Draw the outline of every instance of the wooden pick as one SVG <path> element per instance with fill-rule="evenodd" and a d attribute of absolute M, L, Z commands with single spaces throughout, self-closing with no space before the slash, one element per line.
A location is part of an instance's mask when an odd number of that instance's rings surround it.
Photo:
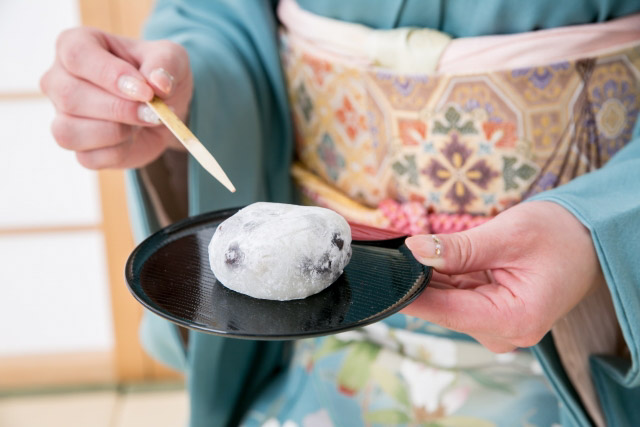
<path fill-rule="evenodd" d="M 213 156 L 188 128 L 164 102 L 156 96 L 150 101 L 146 103 L 158 116 L 162 122 L 173 134 L 199 163 L 207 171 L 231 192 L 236 192 L 235 188 L 223 170 Z"/>

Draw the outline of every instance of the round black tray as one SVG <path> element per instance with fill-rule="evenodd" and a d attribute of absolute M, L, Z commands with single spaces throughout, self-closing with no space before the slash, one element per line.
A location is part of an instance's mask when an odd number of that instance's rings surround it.
<path fill-rule="evenodd" d="M 404 238 L 378 241 L 354 241 L 352 259 L 336 282 L 321 292 L 301 300 L 277 301 L 256 299 L 230 290 L 218 282 L 209 265 L 208 245 L 218 225 L 239 209 L 232 209 L 194 216 L 160 230 L 137 246 L 127 261 L 125 275 L 130 292 L 141 304 L 156 314 L 181 326 L 208 333 L 237 338 L 268 340 L 295 339 L 336 333 L 373 323 L 397 312 L 414 300 L 426 287 L 432 273 L 431 268 L 418 263 L 404 244 Z"/>

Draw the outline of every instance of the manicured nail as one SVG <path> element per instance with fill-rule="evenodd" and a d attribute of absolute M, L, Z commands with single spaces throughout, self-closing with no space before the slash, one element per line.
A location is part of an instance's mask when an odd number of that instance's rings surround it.
<path fill-rule="evenodd" d="M 136 78 L 129 76 L 123 75 L 118 79 L 117 84 L 120 91 L 124 94 L 134 99 L 142 101 L 146 101 L 151 99 L 153 95 L 151 88 L 146 85 L 146 83 Z"/>
<path fill-rule="evenodd" d="M 443 265 L 444 261 L 441 257 L 444 249 L 441 241 L 436 235 L 420 235 L 406 238 L 405 243 L 420 263 L 434 267 L 439 267 Z"/>
<path fill-rule="evenodd" d="M 174 78 L 165 69 L 161 68 L 155 68 L 150 74 L 149 79 L 152 83 L 166 94 L 170 94 L 172 90 L 173 86 Z"/>
<path fill-rule="evenodd" d="M 145 104 L 141 104 L 138 108 L 137 112 L 139 120 L 152 124 L 160 124 L 161 122 L 159 118 L 153 110 L 149 106 Z"/>

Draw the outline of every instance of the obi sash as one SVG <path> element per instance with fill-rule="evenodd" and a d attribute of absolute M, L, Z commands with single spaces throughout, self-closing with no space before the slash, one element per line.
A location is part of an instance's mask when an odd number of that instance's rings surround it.
<path fill-rule="evenodd" d="M 302 193 L 311 203 L 332 208 L 351 221 L 411 233 L 456 231 L 477 225 L 530 196 L 559 185 L 602 166 L 629 141 L 640 107 L 640 14 L 605 23 L 546 30 L 533 33 L 452 40 L 432 30 L 409 30 L 395 35 L 390 48 L 372 49 L 372 42 L 384 45 L 383 31 L 315 16 L 298 8 L 293 0 L 280 2 L 279 15 L 284 27 L 281 34 L 283 63 L 295 127 L 297 160 L 292 173 Z M 435 61 L 419 61 L 415 69 L 406 65 L 402 49 L 415 56 L 417 44 L 411 41 L 421 31 L 428 32 L 418 45 L 428 49 L 431 44 L 437 53 Z M 397 70 L 387 59 L 391 50 L 403 65 Z M 374 53 L 382 50 L 387 53 L 376 57 Z"/>

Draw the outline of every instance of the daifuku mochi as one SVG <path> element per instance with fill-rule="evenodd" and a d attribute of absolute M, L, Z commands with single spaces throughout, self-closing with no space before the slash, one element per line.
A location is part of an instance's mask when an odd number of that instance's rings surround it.
<path fill-rule="evenodd" d="M 219 225 L 209 245 L 210 265 L 217 279 L 228 288 L 255 298 L 274 300 L 289 300 L 305 298 L 321 291 L 329 286 L 340 276 L 351 257 L 351 230 L 345 219 L 334 211 L 324 208 L 260 202 L 245 207 Z"/>

